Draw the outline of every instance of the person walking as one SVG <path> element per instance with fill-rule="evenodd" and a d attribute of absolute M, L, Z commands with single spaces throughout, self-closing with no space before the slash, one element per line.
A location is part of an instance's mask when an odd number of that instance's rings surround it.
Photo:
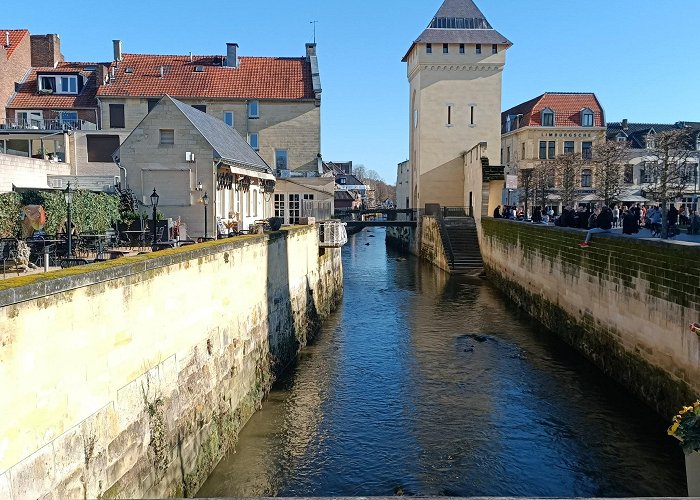
<path fill-rule="evenodd" d="M 620 211 L 617 204 L 615 204 L 612 210 L 613 218 L 613 227 L 616 228 L 619 226 L 620 215 Z"/>
<path fill-rule="evenodd" d="M 593 222 L 598 227 L 593 227 L 587 231 L 585 242 L 580 243 L 580 247 L 585 248 L 589 246 L 589 242 L 593 234 L 609 233 L 612 228 L 612 218 L 613 220 L 612 212 L 609 207 L 605 206 L 601 209 L 595 209 L 596 218 Z"/>

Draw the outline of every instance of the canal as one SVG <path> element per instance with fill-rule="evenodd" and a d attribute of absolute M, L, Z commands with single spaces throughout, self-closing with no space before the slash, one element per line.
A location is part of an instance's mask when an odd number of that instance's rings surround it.
<path fill-rule="evenodd" d="M 353 236 L 343 250 L 345 293 L 342 306 L 324 325 L 316 341 L 303 351 L 295 367 L 278 382 L 263 407 L 243 429 L 235 452 L 224 459 L 201 489 L 198 496 L 366 496 L 389 495 L 522 496 L 685 496 L 684 456 L 675 442 L 665 434 L 668 423 L 597 371 L 590 363 L 511 305 L 492 285 L 482 280 L 452 278 L 438 270 L 386 248 L 381 228 Z"/>

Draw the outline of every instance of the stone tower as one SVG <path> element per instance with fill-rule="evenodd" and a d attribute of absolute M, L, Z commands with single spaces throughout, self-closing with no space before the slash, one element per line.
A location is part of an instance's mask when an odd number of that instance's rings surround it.
<path fill-rule="evenodd" d="M 486 156 L 492 165 L 500 164 L 500 124 L 502 73 L 506 58 L 506 50 L 513 44 L 495 30 L 472 0 L 445 0 L 428 27 L 413 43 L 403 59 L 406 63 L 410 90 L 410 162 L 413 179 L 412 207 L 423 208 L 428 203 L 438 203 L 444 206 L 474 206 L 476 218 L 481 215 L 481 159 Z"/>

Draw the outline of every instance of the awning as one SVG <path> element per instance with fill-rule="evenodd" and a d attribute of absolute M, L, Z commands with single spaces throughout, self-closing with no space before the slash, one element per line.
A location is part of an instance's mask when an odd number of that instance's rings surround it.
<path fill-rule="evenodd" d="M 637 203 L 648 202 L 649 200 L 641 196 L 637 195 L 621 195 L 619 201 L 622 202 L 628 202 Z"/>
<path fill-rule="evenodd" d="M 595 194 L 591 193 L 583 197 L 578 200 L 580 203 L 588 203 L 600 201 L 604 201 L 602 200 L 604 199 Z"/>

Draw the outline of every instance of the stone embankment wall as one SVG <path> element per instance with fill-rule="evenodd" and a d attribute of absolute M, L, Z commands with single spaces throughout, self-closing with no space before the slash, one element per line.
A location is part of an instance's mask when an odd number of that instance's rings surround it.
<path fill-rule="evenodd" d="M 689 330 L 689 324 L 700 320 L 700 248 L 633 239 L 610 235 L 596 235 L 590 248 L 578 248 L 584 233 L 580 231 L 548 227 L 485 218 L 481 220 L 482 232 L 481 250 L 488 276 L 517 304 L 588 357 L 604 372 L 620 382 L 664 416 L 673 416 L 681 404 L 693 401 L 700 392 L 700 337 Z"/>
<path fill-rule="evenodd" d="M 269 235 L 236 238 L 0 282 L 0 409 L 0 498 L 131 498 L 193 495 L 222 456 L 234 446 L 239 431 L 264 398 L 278 370 L 292 360 L 318 322 L 338 304 L 342 293 L 342 266 L 339 249 L 319 250 L 315 226 L 294 228 Z"/>
<path fill-rule="evenodd" d="M 20 187 L 48 187 L 47 180 L 47 175 L 66 175 L 70 174 L 70 165 L 63 163 L 56 163 L 37 159 L 5 154 L 0 154 L 0 193 L 12 191 L 13 184 Z"/>
<path fill-rule="evenodd" d="M 423 259 L 439 268 L 449 272 L 449 267 L 442 239 L 440 233 L 439 224 L 434 216 L 427 216 L 423 215 L 420 218 L 417 228 L 397 227 L 388 227 L 386 234 L 386 241 L 388 245 L 410 253 Z"/>

